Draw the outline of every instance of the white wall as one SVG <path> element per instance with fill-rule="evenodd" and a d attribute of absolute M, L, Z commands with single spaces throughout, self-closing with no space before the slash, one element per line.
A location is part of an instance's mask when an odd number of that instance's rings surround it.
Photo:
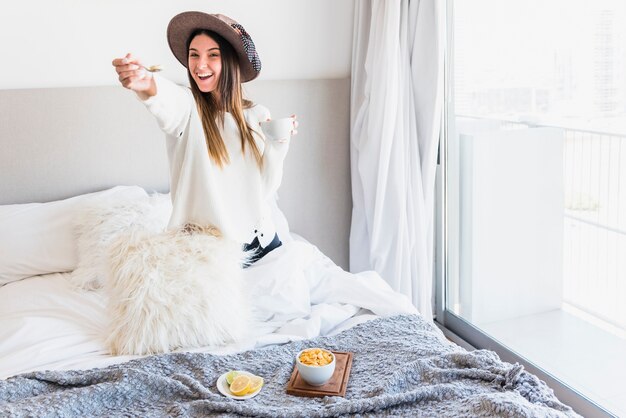
<path fill-rule="evenodd" d="M 145 0 L 9 0 L 0 9 L 0 89 L 102 85 L 113 85 L 118 82 L 110 63 L 114 57 L 122 56 L 129 51 L 142 58 L 146 65 L 159 64 L 165 66 L 164 75 L 175 81 L 186 82 L 184 69 L 174 58 L 168 48 L 165 33 L 170 18 L 179 12 L 193 10 L 225 14 L 240 22 L 252 36 L 263 63 L 261 79 L 300 79 L 345 78 L 350 76 L 350 70 L 354 0 L 185 0 L 181 1 Z"/>

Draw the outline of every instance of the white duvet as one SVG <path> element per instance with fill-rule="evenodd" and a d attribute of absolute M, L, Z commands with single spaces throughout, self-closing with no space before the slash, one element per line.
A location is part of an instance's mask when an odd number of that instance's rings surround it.
<path fill-rule="evenodd" d="M 217 348 L 211 347 L 191 350 L 224 354 L 321 335 L 330 335 L 375 317 L 417 312 L 406 297 L 391 290 L 388 284 L 373 272 L 354 274 L 343 271 L 314 246 L 300 239 L 286 243 L 246 270 L 244 278 L 252 293 L 253 309 L 262 322 L 246 340 L 240 343 Z M 137 356 L 110 356 L 104 344 L 107 321 L 104 296 L 98 291 L 82 291 L 73 289 L 66 279 L 67 274 L 56 273 L 28 278 L 0 287 L 0 378 L 6 378 L 21 373 L 38 370 L 83 369 L 99 367 L 132 359 Z"/>

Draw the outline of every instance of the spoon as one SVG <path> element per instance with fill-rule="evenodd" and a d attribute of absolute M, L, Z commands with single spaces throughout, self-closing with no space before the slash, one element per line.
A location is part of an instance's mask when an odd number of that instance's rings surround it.
<path fill-rule="evenodd" d="M 154 73 L 155 72 L 159 72 L 162 70 L 162 66 L 160 65 L 152 65 L 148 67 L 144 66 L 142 66 L 146 71 Z"/>

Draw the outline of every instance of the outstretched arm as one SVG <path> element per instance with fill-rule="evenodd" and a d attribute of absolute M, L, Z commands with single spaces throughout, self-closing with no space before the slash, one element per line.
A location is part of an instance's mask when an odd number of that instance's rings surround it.
<path fill-rule="evenodd" d="M 189 89 L 179 86 L 163 77 L 160 77 L 148 72 L 138 59 L 129 54 L 124 57 L 114 59 L 112 63 L 115 68 L 121 85 L 135 92 L 140 99 L 157 120 L 159 126 L 167 135 L 177 138 L 181 136 L 187 125 L 191 112 L 193 99 Z"/>

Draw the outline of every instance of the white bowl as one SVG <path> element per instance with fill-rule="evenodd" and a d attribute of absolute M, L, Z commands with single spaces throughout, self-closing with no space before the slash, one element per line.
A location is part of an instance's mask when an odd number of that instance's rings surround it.
<path fill-rule="evenodd" d="M 304 364 L 300 361 L 300 355 L 305 351 L 317 348 L 315 347 L 312 348 L 308 348 L 299 352 L 296 357 L 296 367 L 303 380 L 310 385 L 315 386 L 319 386 L 323 385 L 329 381 L 335 371 L 336 361 L 335 355 L 329 350 L 318 348 L 331 354 L 332 360 L 329 364 L 321 366 L 308 365 Z"/>

